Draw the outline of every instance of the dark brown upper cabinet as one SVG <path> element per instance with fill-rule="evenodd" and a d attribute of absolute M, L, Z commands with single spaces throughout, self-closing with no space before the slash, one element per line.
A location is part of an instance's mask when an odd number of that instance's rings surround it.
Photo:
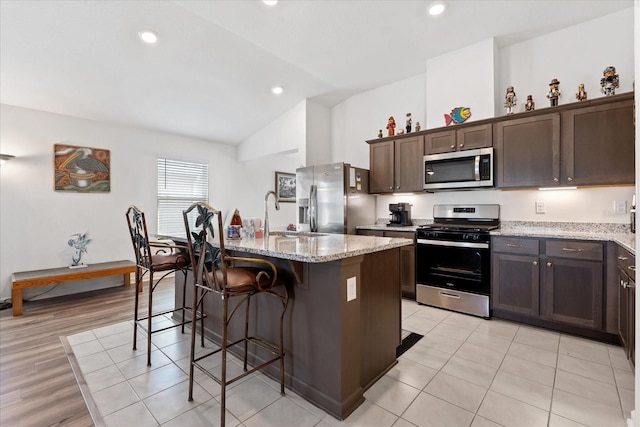
<path fill-rule="evenodd" d="M 442 131 L 431 133 L 425 135 L 425 154 L 434 154 L 465 150 L 489 147 L 493 146 L 492 131 L 492 126 L 490 122 L 485 124 L 472 126 L 466 126 L 459 128 L 452 128 Z"/>
<path fill-rule="evenodd" d="M 632 94 L 622 94 L 614 97 L 602 98 L 582 103 L 572 103 L 549 112 L 545 109 L 546 114 L 538 114 L 526 117 L 496 122 L 494 126 L 494 138 L 496 169 L 496 186 L 500 188 L 520 188 L 566 186 L 621 185 L 635 183 L 633 100 Z"/>
<path fill-rule="evenodd" d="M 495 146 L 494 158 L 496 177 L 496 186 L 500 188 L 515 188 L 552 186 L 560 184 L 560 115 L 556 113 L 548 114 L 503 121 L 494 124 Z"/>
<path fill-rule="evenodd" d="M 393 140 L 370 143 L 370 193 L 416 192 L 423 190 L 423 173 L 424 137 L 419 135 Z"/>
<path fill-rule="evenodd" d="M 414 192 L 423 190 L 423 155 L 490 147 L 494 147 L 495 184 L 497 188 L 529 188 L 563 186 L 630 185 L 635 184 L 635 137 L 633 103 L 633 92 L 581 102 L 577 102 L 550 108 L 457 125 L 453 127 L 424 130 L 410 134 L 367 141 L 370 145 L 370 193 Z"/>
<path fill-rule="evenodd" d="M 635 180 L 633 106 L 633 99 L 628 99 L 621 101 L 571 110 L 562 113 L 561 156 L 562 185 L 608 185 L 633 184 Z"/>

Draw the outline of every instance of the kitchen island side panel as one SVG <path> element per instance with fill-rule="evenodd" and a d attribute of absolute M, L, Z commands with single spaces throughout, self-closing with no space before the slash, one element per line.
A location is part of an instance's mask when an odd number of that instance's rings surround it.
<path fill-rule="evenodd" d="M 284 336 L 285 348 L 285 382 L 288 387 L 339 419 L 344 419 L 364 401 L 363 391 L 396 363 L 395 351 L 400 339 L 400 322 L 399 247 L 387 250 L 323 263 L 309 263 L 265 257 L 278 265 L 279 277 L 285 277 L 290 298 L 285 318 Z M 277 343 L 278 302 L 266 295 L 257 295 L 251 302 L 250 334 L 255 332 Z M 210 293 L 205 302 L 205 327 L 207 336 L 219 343 L 221 303 L 219 296 Z M 238 338 L 242 332 L 244 312 L 242 308 L 230 326 L 230 339 Z M 347 302 L 347 280 L 355 277 L 356 299 Z M 249 364 L 253 364 L 265 359 L 267 355 L 250 348 Z M 275 379 L 280 378 L 278 365 L 271 365 L 262 371 Z M 176 276 L 176 304 L 181 303 L 181 274 Z M 188 286 L 187 303 L 193 300 L 192 287 Z M 257 257 L 253 254 L 233 251 L 234 255 Z M 232 351 L 238 356 L 238 348 Z"/>

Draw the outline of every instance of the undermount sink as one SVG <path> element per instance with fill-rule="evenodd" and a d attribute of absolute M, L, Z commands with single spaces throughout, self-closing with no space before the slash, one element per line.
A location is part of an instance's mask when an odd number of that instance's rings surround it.
<path fill-rule="evenodd" d="M 287 237 L 291 238 L 306 237 L 318 237 L 327 236 L 330 234 L 313 232 L 295 231 L 271 231 L 268 233 L 272 236 Z"/>

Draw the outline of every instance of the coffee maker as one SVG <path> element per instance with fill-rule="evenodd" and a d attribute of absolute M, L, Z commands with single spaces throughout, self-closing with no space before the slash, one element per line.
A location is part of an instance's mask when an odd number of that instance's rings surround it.
<path fill-rule="evenodd" d="M 391 219 L 388 225 L 393 226 L 412 226 L 411 213 L 411 205 L 408 203 L 397 203 L 395 204 L 389 204 L 389 210 L 391 214 Z"/>

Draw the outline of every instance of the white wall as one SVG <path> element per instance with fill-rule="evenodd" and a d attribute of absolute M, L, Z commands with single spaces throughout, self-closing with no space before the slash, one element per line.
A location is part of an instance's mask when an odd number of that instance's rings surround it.
<path fill-rule="evenodd" d="M 295 156 L 269 157 L 249 162 L 237 162 L 235 147 L 174 135 L 113 125 L 5 105 L 0 105 L 0 151 L 17 156 L 0 168 L 0 298 L 10 297 L 10 277 L 13 272 L 64 266 L 70 263 L 72 251 L 67 245 L 68 237 L 74 233 L 88 231 L 92 240 L 84 262 L 91 263 L 121 259 L 134 259 L 124 215 L 128 205 L 135 204 L 151 214 L 147 217 L 150 234 L 156 232 L 156 157 L 163 156 L 183 160 L 208 163 L 210 172 L 210 203 L 226 212 L 238 208 L 243 216 L 262 217 L 264 210 L 264 194 L 275 187 L 274 170 L 295 170 L 299 162 Z M 62 143 L 111 149 L 111 192 L 104 194 L 61 193 L 53 190 L 53 144 Z M 68 283 L 47 294 L 48 297 L 122 282 L 115 279 L 110 281 Z M 283 204 L 280 212 L 270 211 L 272 228 L 281 228 L 295 221 L 295 207 L 291 204 Z M 45 287 L 25 291 L 25 298 L 41 293 Z"/>
<path fill-rule="evenodd" d="M 473 203 L 499 204 L 501 208 L 500 216 L 503 221 L 593 222 L 614 223 L 629 223 L 629 214 L 614 214 L 614 201 L 626 201 L 629 207 L 634 191 L 634 186 L 608 187 L 571 190 L 544 191 L 530 190 L 515 190 L 503 191 L 499 190 L 459 191 L 426 194 L 387 196 L 378 196 L 376 204 L 376 218 L 389 218 L 388 203 L 408 202 L 412 204 L 412 218 L 417 219 L 432 219 L 433 205 L 438 204 Z M 535 201 L 545 201 L 546 214 L 535 214 Z"/>
<path fill-rule="evenodd" d="M 331 162 L 331 113 L 330 109 L 315 102 L 307 100 L 306 105 L 306 158 L 304 166 L 308 166 L 326 164 Z"/>
<path fill-rule="evenodd" d="M 299 153 L 301 159 L 304 159 L 306 155 L 306 131 L 307 101 L 303 100 L 272 122 L 254 134 L 238 146 L 238 161 L 249 161 L 267 157 L 273 155 L 291 153 Z"/>
<path fill-rule="evenodd" d="M 389 111 L 409 111 L 417 105 L 426 105 L 427 120 L 443 126 L 443 114 L 455 106 L 469 106 L 473 109 L 470 122 L 483 118 L 504 115 L 502 104 L 507 85 L 514 85 L 521 103 L 525 100 L 530 89 L 538 108 L 549 106 L 545 97 L 550 79 L 557 77 L 564 92 L 561 104 L 572 101 L 578 83 L 584 82 L 591 98 L 599 97 L 599 82 L 605 66 L 615 65 L 621 80 L 619 93 L 630 92 L 632 87 L 634 55 L 633 50 L 633 15 L 631 8 L 591 21 L 508 47 L 496 49 L 493 40 L 486 40 L 428 61 L 425 74 L 356 95 L 333 108 L 333 157 L 335 161 L 343 160 L 368 165 L 369 147 L 364 140 L 373 139 L 375 132 L 385 124 Z M 536 190 L 503 191 L 497 190 L 436 193 L 405 196 L 377 196 L 376 218 L 389 217 L 388 204 L 404 200 L 413 204 L 413 218 L 432 219 L 432 205 L 438 203 L 458 203 L 464 201 L 475 203 L 499 203 L 503 220 L 600 222 L 628 223 L 628 215 L 613 214 L 613 200 L 631 201 L 633 187 L 608 187 L 592 189 L 581 189 L 571 192 L 540 192 Z M 546 201 L 547 214 L 535 214 L 534 204 L 536 200 Z M 422 77 L 425 89 L 418 100 L 413 89 L 418 87 Z"/>
<path fill-rule="evenodd" d="M 577 102 L 575 96 L 579 83 L 584 83 L 589 99 L 595 99 L 603 96 L 600 90 L 600 80 L 603 76 L 603 71 L 607 66 L 614 65 L 620 78 L 620 86 L 616 93 L 631 92 L 634 72 L 634 30 L 632 9 L 628 8 L 579 25 L 572 26 L 537 38 L 502 48 L 499 52 L 499 94 L 496 98 L 496 116 L 504 115 L 503 104 L 507 86 L 514 85 L 518 99 L 518 111 L 523 111 L 527 95 L 531 94 L 536 104 L 536 109 L 549 108 L 551 103 L 545 98 L 552 78 L 559 79 L 562 94 L 559 100 L 560 105 Z"/>
<path fill-rule="evenodd" d="M 425 74 L 420 74 L 352 97 L 332 109 L 332 162 L 347 162 L 356 167 L 369 168 L 369 150 L 365 140 L 376 139 L 380 128 L 387 136 L 386 126 L 389 116 L 394 116 L 397 124 L 396 131 L 404 127 L 406 113 L 411 113 L 414 130 L 416 122 L 420 122 L 424 130 L 425 116 Z"/>
<path fill-rule="evenodd" d="M 494 117 L 494 78 L 496 74 L 495 65 L 495 46 L 494 39 L 487 39 L 462 49 L 428 60 L 426 64 L 426 90 L 425 94 L 427 114 L 426 121 L 427 129 L 445 126 L 444 114 L 449 114 L 455 107 L 470 107 L 472 116 L 469 121 Z"/>

